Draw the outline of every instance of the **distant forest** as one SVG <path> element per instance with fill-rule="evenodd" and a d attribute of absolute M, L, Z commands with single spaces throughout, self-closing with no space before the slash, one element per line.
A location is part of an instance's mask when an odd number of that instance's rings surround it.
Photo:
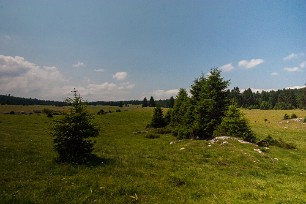
<path fill-rule="evenodd" d="M 296 89 L 284 89 L 275 91 L 273 90 L 271 91 L 253 92 L 250 88 L 245 90 L 241 93 L 238 87 L 236 87 L 229 91 L 229 96 L 237 105 L 239 107 L 251 109 L 259 109 L 268 110 L 275 109 L 279 110 L 298 109 L 306 109 L 306 88 Z"/>
<path fill-rule="evenodd" d="M 0 95 L 0 104 L 3 105 L 41 105 L 62 106 L 66 106 L 70 105 L 66 103 L 62 101 L 44 100 L 37 99 L 17 97 L 9 95 Z M 85 102 L 89 105 L 95 105 L 112 106 L 116 106 L 121 107 L 131 105 L 143 105 L 143 101 L 141 100 L 129 100 L 125 101 L 103 101 Z M 163 107 L 170 107 L 170 99 L 165 99 L 167 100 L 159 100 L 155 101 L 155 105 L 153 106 L 157 105 Z M 153 97 L 152 98 L 154 101 Z"/>
<path fill-rule="evenodd" d="M 285 89 L 274 91 L 275 90 L 270 91 L 254 92 L 249 88 L 241 92 L 237 86 L 231 90 L 228 90 L 228 96 L 238 107 L 252 109 L 260 109 L 267 110 L 276 109 L 280 110 L 297 109 L 306 109 L 306 88 L 296 89 Z M 41 105 L 64 106 L 69 105 L 65 102 L 57 101 L 43 100 L 28 98 L 17 97 L 9 95 L 0 95 L 0 105 Z M 103 101 L 87 102 L 88 105 L 102 105 L 117 106 L 121 107 L 131 105 L 143 105 L 143 100 L 128 100 L 126 101 Z M 171 98 L 164 100 L 159 100 L 155 101 L 155 105 L 168 108 L 171 108 L 173 105 Z"/>

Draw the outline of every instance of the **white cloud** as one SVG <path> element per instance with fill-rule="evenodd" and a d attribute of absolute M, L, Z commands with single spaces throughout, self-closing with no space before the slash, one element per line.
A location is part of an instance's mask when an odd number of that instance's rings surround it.
<path fill-rule="evenodd" d="M 52 100 L 64 100 L 67 96 L 72 97 L 71 92 L 75 87 L 84 99 L 89 100 L 122 100 L 131 99 L 131 91 L 135 86 L 135 84 L 129 82 L 117 83 L 104 82 L 100 83 L 93 82 L 90 78 L 85 78 L 82 82 L 78 81 L 77 84 L 83 84 L 81 85 L 74 85 L 75 83 L 69 80 L 61 74 L 57 67 L 53 66 L 40 66 L 28 61 L 22 57 L 16 56 L 17 57 L 0 55 L 0 85 L 2 94 L 10 94 L 21 97 L 28 97 Z M 118 74 L 115 76 L 119 79 L 125 78 L 128 74 Z"/>
<path fill-rule="evenodd" d="M 304 53 L 292 53 L 282 59 L 285 61 L 287 61 L 291 60 L 296 59 L 304 55 Z"/>
<path fill-rule="evenodd" d="M 98 72 L 104 72 L 106 70 L 102 69 L 96 69 L 93 71 Z"/>
<path fill-rule="evenodd" d="M 9 56 L 0 55 L 0 72 L 3 74 L 1 75 L 6 74 L 18 75 L 28 70 L 35 69 L 37 68 L 37 65 L 34 64 L 27 61 L 22 57 L 16 56 L 15 57 Z"/>
<path fill-rule="evenodd" d="M 302 64 L 301 62 L 299 66 L 302 68 L 304 68 L 306 65 L 306 61 L 303 61 Z"/>
<path fill-rule="evenodd" d="M 298 89 L 305 88 L 306 86 L 304 85 L 302 86 L 295 86 L 287 87 L 284 89 Z"/>
<path fill-rule="evenodd" d="M 271 91 L 275 91 L 278 89 L 263 89 L 253 88 L 249 88 L 251 89 L 253 93 L 259 92 L 260 93 L 264 91 L 268 92 Z M 241 89 L 240 91 L 241 93 L 245 91 L 247 89 Z"/>
<path fill-rule="evenodd" d="M 153 91 L 153 94 L 151 94 L 155 97 L 153 98 L 160 99 L 168 99 L 172 96 L 175 97 L 179 91 L 179 89 L 177 89 L 163 90 L 160 89 L 158 90 Z"/>
<path fill-rule="evenodd" d="M 113 75 L 113 78 L 117 80 L 124 80 L 127 76 L 127 72 L 117 72 L 117 73 Z"/>
<path fill-rule="evenodd" d="M 232 63 L 228 63 L 230 64 L 226 64 L 220 67 L 220 69 L 224 72 L 229 72 L 233 70 L 234 69 L 234 65 L 233 67 Z"/>
<path fill-rule="evenodd" d="M 63 85 L 67 81 L 64 77 L 58 70 L 56 67 L 48 66 L 39 66 L 26 60 L 23 57 L 15 56 L 16 57 L 0 55 L 0 82 L 1 90 L 5 93 L 9 93 L 24 97 L 31 97 L 36 96 L 47 97 L 50 95 L 49 90 L 58 86 Z"/>
<path fill-rule="evenodd" d="M 288 72 L 298 72 L 303 71 L 299 68 L 301 67 L 285 67 L 284 70 Z"/>
<path fill-rule="evenodd" d="M 279 74 L 276 72 L 272 72 L 271 75 L 273 76 L 277 76 Z"/>
<path fill-rule="evenodd" d="M 238 65 L 241 67 L 243 67 L 247 69 L 249 69 L 259 65 L 263 63 L 265 61 L 262 59 L 252 59 L 248 61 L 247 60 L 243 60 L 239 61 Z"/>
<path fill-rule="evenodd" d="M 75 64 L 73 64 L 73 67 L 76 68 L 82 68 L 86 66 L 85 63 L 79 61 Z"/>

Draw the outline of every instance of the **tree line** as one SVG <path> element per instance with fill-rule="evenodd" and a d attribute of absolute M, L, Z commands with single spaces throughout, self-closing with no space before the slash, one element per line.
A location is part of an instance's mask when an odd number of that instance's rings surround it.
<path fill-rule="evenodd" d="M 148 102 L 146 98 L 143 100 L 136 100 L 114 101 L 103 101 L 83 102 L 86 104 L 96 106 L 94 105 L 111 106 L 116 106 L 121 107 L 131 105 L 142 105 L 142 107 L 151 107 L 160 106 L 165 108 L 169 108 L 173 107 L 174 102 L 174 98 L 172 97 L 169 99 L 159 100 L 155 100 L 152 95 L 150 99 Z M 46 100 L 42 100 L 34 98 L 35 99 L 29 98 L 17 97 L 9 95 L 0 95 L 0 104 L 3 105 L 41 105 L 62 106 L 66 106 L 70 105 L 67 102 L 63 101 Z M 143 102 L 146 101 L 146 103 Z"/>
<path fill-rule="evenodd" d="M 287 89 L 266 91 L 258 92 L 254 92 L 249 88 L 241 92 L 239 87 L 235 87 L 231 90 L 227 89 L 228 96 L 230 101 L 234 101 L 238 107 L 252 109 L 272 110 L 273 109 L 281 110 L 296 109 L 306 109 L 306 88 L 294 89 Z M 85 102 L 90 105 L 116 106 L 121 107 L 131 105 L 140 105 L 143 107 L 154 107 L 158 106 L 166 108 L 173 108 L 175 99 L 171 96 L 169 99 L 159 100 L 154 100 L 152 95 L 149 100 L 146 97 L 142 100 L 111 101 L 103 101 Z M 65 106 L 70 105 L 63 101 L 43 100 L 37 99 L 17 97 L 9 95 L 0 95 L 0 105 L 44 105 L 61 106 Z"/>
<path fill-rule="evenodd" d="M 275 109 L 279 110 L 298 109 L 306 109 L 306 88 L 296 89 L 285 89 L 274 91 L 276 90 L 258 92 L 254 92 L 249 88 L 240 93 L 239 87 L 235 87 L 235 88 L 229 91 L 229 95 L 232 100 L 235 101 L 238 107 L 253 109 L 259 109 L 268 110 Z"/>
<path fill-rule="evenodd" d="M 3 105 L 44 105 L 59 106 L 63 106 L 68 105 L 66 102 L 62 101 L 44 100 L 42 100 L 34 98 L 35 99 L 29 98 L 17 97 L 9 95 L 0 95 L 0 104 Z"/>

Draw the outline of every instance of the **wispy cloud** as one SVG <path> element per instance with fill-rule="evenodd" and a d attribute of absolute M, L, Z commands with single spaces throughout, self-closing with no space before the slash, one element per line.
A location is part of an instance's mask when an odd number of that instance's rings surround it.
<path fill-rule="evenodd" d="M 301 62 L 299 66 L 302 68 L 304 68 L 306 65 L 306 61 L 303 61 L 302 64 Z"/>
<path fill-rule="evenodd" d="M 98 72 L 104 72 L 106 70 L 104 69 L 96 69 L 93 71 Z"/>
<path fill-rule="evenodd" d="M 252 59 L 248 61 L 246 60 L 242 60 L 238 62 L 239 67 L 242 67 L 248 69 L 255 67 L 263 63 L 264 61 L 264 60 L 259 58 L 257 59 Z"/>
<path fill-rule="evenodd" d="M 296 59 L 304 55 L 304 53 L 292 53 L 283 58 L 284 61 L 288 61 L 291 60 Z"/>
<path fill-rule="evenodd" d="M 300 66 L 290 67 L 285 67 L 284 70 L 288 72 L 303 72 L 303 68 L 305 67 L 306 63 L 306 61 L 303 62 L 298 65 Z"/>
<path fill-rule="evenodd" d="M 287 87 L 284 89 L 298 89 L 305 88 L 306 86 L 306 85 L 302 85 L 304 86 L 295 86 Z"/>
<path fill-rule="evenodd" d="M 233 70 L 234 69 L 234 65 L 233 67 L 232 63 L 228 63 L 230 64 L 226 64 L 220 67 L 220 69 L 224 72 L 229 72 Z"/>
<path fill-rule="evenodd" d="M 168 99 L 172 96 L 175 97 L 179 91 L 179 89 L 175 89 L 163 90 L 160 89 L 158 90 L 153 91 L 152 96 L 153 94 L 154 98 L 159 99 Z"/>
<path fill-rule="evenodd" d="M 297 72 L 301 71 L 300 67 L 285 67 L 284 70 L 288 72 Z"/>
<path fill-rule="evenodd" d="M 12 41 L 12 37 L 9 35 L 3 35 L 1 36 L 0 37 L 0 42 L 6 43 L 10 43 L 8 42 Z"/>
<path fill-rule="evenodd" d="M 274 91 L 278 90 L 276 89 L 263 89 L 253 88 L 249 88 L 253 91 L 252 92 L 256 93 L 257 92 L 262 93 L 260 92 L 266 91 L 267 92 L 275 90 Z M 241 89 L 240 91 L 241 93 L 245 91 L 247 89 Z"/>
<path fill-rule="evenodd" d="M 114 79 L 119 80 L 124 80 L 127 76 L 127 72 L 118 72 L 114 74 L 113 77 Z"/>
<path fill-rule="evenodd" d="M 273 72 L 272 71 L 271 76 L 275 76 L 279 75 L 278 72 Z"/>
<path fill-rule="evenodd" d="M 76 68 L 82 68 L 86 66 L 85 63 L 78 61 L 77 63 L 73 64 L 73 67 Z"/>

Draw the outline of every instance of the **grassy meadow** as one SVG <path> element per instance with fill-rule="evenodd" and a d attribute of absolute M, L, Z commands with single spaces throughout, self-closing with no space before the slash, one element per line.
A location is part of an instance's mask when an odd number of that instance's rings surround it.
<path fill-rule="evenodd" d="M 101 128 L 100 136 L 96 140 L 94 153 L 98 156 L 97 160 L 87 165 L 79 165 L 56 163 L 54 159 L 56 155 L 53 149 L 53 142 L 49 133 L 52 120 L 57 117 L 49 118 L 44 114 L 2 114 L 4 113 L 36 110 L 46 108 L 64 111 L 65 109 L 56 107 L 32 106 L 0 106 L 0 203 L 175 203 L 293 203 L 306 203 L 306 124 L 290 120 L 286 121 L 281 120 L 286 112 L 289 116 L 293 113 L 302 118 L 306 117 L 306 111 L 298 110 L 281 111 L 269 110 L 243 110 L 258 138 L 264 138 L 269 135 L 276 139 L 280 138 L 287 142 L 296 144 L 297 149 L 285 149 L 273 146 L 268 149 L 258 147 L 253 144 L 245 144 L 233 139 L 212 141 L 198 140 L 177 140 L 170 134 L 161 134 L 159 138 L 149 139 L 145 128 L 152 118 L 153 109 L 134 106 L 121 108 L 121 112 L 116 112 L 117 107 L 88 106 L 88 110 L 93 114 L 102 109 L 113 113 L 95 116 L 95 121 Z"/>

